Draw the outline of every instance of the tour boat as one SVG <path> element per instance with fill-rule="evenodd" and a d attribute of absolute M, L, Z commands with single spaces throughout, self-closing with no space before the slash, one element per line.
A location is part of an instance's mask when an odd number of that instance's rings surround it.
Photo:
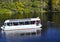
<path fill-rule="evenodd" d="M 20 30 L 20 32 L 34 32 L 39 31 L 43 28 L 40 27 L 42 27 L 40 18 L 38 17 L 36 18 L 32 18 L 20 19 L 15 19 L 7 20 L 5 21 L 3 26 L 1 28 L 2 30 L 7 31 L 11 31 Z"/>

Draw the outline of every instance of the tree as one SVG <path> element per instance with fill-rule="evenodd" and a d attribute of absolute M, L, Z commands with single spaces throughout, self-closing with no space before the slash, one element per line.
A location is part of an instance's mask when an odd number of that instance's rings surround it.
<path fill-rule="evenodd" d="M 3 21 L 7 19 L 10 19 L 11 15 L 11 11 L 6 9 L 0 9 L 0 21 Z"/>
<path fill-rule="evenodd" d="M 52 0 L 53 11 L 60 11 L 60 0 Z"/>

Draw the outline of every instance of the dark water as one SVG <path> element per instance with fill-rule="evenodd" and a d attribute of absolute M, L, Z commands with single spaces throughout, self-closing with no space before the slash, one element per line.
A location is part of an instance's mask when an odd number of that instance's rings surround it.
<path fill-rule="evenodd" d="M 4 32 L 0 30 L 0 42 L 60 42 L 60 13 L 58 14 L 54 13 L 56 14 L 53 14 L 52 22 L 49 22 L 47 19 L 47 14 L 44 14 L 43 17 L 41 15 L 40 17 L 42 21 L 42 23 L 44 26 L 43 28 L 42 26 L 42 31 L 38 34 L 26 34 L 22 35 L 18 32 L 20 31 L 16 31 L 16 33 L 12 32 L 14 31 L 10 32 Z M 0 22 L 0 24 L 1 24 L 1 23 Z"/>
<path fill-rule="evenodd" d="M 54 23 L 50 22 L 46 23 L 48 24 L 47 27 L 42 28 L 42 31 L 38 34 L 27 34 L 21 35 L 19 32 L 18 30 L 15 34 L 12 30 L 12 32 L 6 32 L 0 31 L 0 42 L 60 42 L 60 28 L 59 27 L 55 27 Z"/>

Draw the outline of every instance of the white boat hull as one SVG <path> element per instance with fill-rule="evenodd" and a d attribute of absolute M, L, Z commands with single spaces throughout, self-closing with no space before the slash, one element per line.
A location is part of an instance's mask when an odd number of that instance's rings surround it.
<path fill-rule="evenodd" d="M 39 28 L 43 25 L 35 26 L 37 25 L 23 25 L 25 26 L 22 25 L 20 26 L 7 26 L 3 28 L 4 27 L 0 27 L 3 29 L 1 30 L 8 31 L 18 31 L 18 30 L 22 33 L 26 32 L 25 33 L 31 32 L 35 32 L 39 30 L 40 32 L 42 28 Z"/>

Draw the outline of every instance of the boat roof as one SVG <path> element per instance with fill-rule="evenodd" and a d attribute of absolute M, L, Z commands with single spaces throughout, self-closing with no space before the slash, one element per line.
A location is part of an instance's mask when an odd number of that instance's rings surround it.
<path fill-rule="evenodd" d="M 38 16 L 37 18 L 32 18 L 20 19 L 15 19 L 7 20 L 3 23 L 14 22 L 19 22 L 30 21 L 40 20 Z"/>

